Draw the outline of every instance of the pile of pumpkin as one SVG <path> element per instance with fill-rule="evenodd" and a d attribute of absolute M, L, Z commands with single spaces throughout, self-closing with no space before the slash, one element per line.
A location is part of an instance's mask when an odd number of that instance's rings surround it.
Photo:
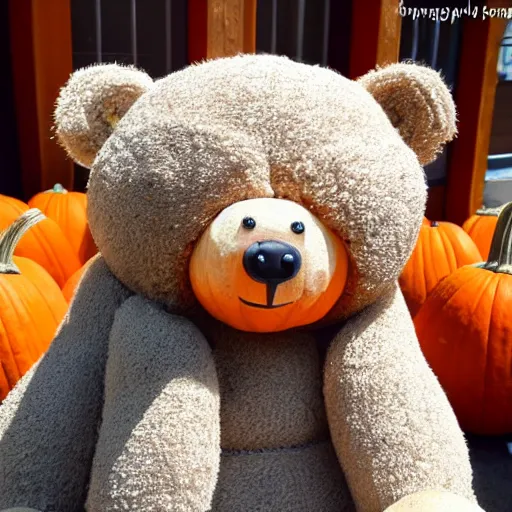
<path fill-rule="evenodd" d="M 479 211 L 465 222 L 462 228 L 452 223 L 424 220 L 415 249 L 400 278 L 400 285 L 413 319 L 422 351 L 445 391 L 463 430 L 469 433 L 484 435 L 512 434 L 512 202 L 499 208 Z"/>
<path fill-rule="evenodd" d="M 84 193 L 67 191 L 60 185 L 56 185 L 53 189 L 36 195 L 27 203 L 11 197 L 0 195 L 0 293 L 0 403 L 16 383 L 45 352 L 65 314 L 77 283 L 89 261 L 97 252 L 88 226 L 86 214 L 87 198 Z"/>

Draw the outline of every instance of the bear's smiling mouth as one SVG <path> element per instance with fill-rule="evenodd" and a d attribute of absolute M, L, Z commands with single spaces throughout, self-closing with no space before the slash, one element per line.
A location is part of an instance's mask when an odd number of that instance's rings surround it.
<path fill-rule="evenodd" d="M 286 303 L 273 305 L 273 304 L 268 305 L 266 304 L 262 304 L 250 302 L 240 297 L 239 296 L 239 300 L 244 304 L 248 306 L 263 309 L 274 309 L 286 306 L 291 304 L 294 302 L 288 302 Z"/>

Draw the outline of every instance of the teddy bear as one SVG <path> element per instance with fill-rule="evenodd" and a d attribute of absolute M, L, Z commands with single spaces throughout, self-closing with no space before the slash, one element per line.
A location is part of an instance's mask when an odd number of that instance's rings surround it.
<path fill-rule="evenodd" d="M 472 488 L 472 473 L 465 440 L 446 397 L 422 354 L 397 279 L 415 244 L 425 209 L 426 187 L 423 169 L 456 134 L 456 110 L 449 90 L 437 71 L 412 63 L 397 63 L 373 70 L 354 82 L 329 69 L 271 55 L 239 55 L 195 64 L 156 81 L 135 67 L 103 63 L 74 72 L 59 94 L 55 112 L 56 136 L 73 160 L 90 169 L 88 216 L 93 237 L 100 251 L 83 276 L 69 310 L 46 354 L 17 385 L 0 408 L 0 508 L 48 511 L 318 512 L 481 511 Z"/>

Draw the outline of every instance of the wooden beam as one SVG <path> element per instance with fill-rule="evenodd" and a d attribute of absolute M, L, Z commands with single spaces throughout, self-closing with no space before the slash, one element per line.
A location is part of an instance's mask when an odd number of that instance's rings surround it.
<path fill-rule="evenodd" d="M 350 78 L 354 79 L 363 75 L 378 65 L 381 66 L 395 62 L 399 59 L 401 24 L 402 19 L 399 13 L 399 0 L 368 0 L 364 1 L 353 1 L 352 6 L 352 18 L 350 54 Z"/>
<path fill-rule="evenodd" d="M 14 92 L 24 197 L 27 198 L 40 191 L 51 188 L 58 181 L 70 190 L 73 186 L 73 164 L 53 137 L 53 114 L 54 106 L 59 90 L 64 84 L 72 71 L 71 15 L 69 0 L 10 0 L 9 5 L 10 29 Z"/>
<path fill-rule="evenodd" d="M 241 53 L 255 53 L 256 49 L 256 0 L 208 0 L 207 56 L 209 59 L 227 56 L 231 56 Z"/>
<path fill-rule="evenodd" d="M 257 8 L 257 0 L 245 0 L 244 7 L 244 32 L 243 53 L 256 53 L 256 42 Z"/>
<path fill-rule="evenodd" d="M 464 18 L 461 50 L 455 97 L 458 113 L 458 137 L 451 143 L 451 152 L 447 170 L 447 182 L 445 211 L 447 220 L 461 224 L 482 206 L 488 155 L 493 115 L 496 86 L 498 81 L 497 70 L 497 62 L 500 45 L 507 20 L 496 17 L 484 19 Z"/>
<path fill-rule="evenodd" d="M 208 19 L 208 4 L 207 0 L 188 0 L 188 56 L 189 64 L 201 61 L 207 58 L 207 41 Z"/>

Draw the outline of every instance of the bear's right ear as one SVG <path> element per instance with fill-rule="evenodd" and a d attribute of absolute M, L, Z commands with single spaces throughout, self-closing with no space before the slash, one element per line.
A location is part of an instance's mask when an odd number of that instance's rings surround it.
<path fill-rule="evenodd" d="M 123 66 L 116 64 L 100 64 L 79 70 L 73 73 L 66 84 L 61 90 L 57 101 L 54 115 L 56 132 L 59 141 L 73 160 L 85 167 L 89 168 L 92 164 L 96 155 L 113 131 L 117 123 L 126 113 L 133 103 L 153 85 L 153 81 L 147 74 L 132 67 Z"/>
<path fill-rule="evenodd" d="M 444 145 L 453 139 L 457 132 L 456 119 L 456 109 L 452 95 L 440 74 L 433 69 L 419 64 L 402 62 L 388 65 L 369 72 L 357 80 L 374 98 L 380 105 L 405 142 L 416 154 L 421 165 L 426 165 L 432 162 L 442 150 Z"/>

